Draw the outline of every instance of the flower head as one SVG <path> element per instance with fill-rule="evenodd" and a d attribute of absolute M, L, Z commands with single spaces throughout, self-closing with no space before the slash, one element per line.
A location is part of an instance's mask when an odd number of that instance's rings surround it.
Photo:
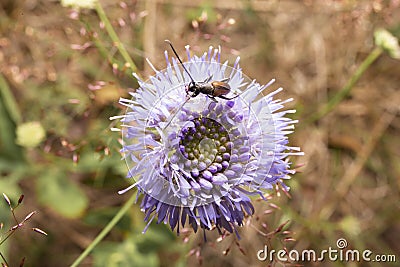
<path fill-rule="evenodd" d="M 388 54 L 392 57 L 396 59 L 400 59 L 400 47 L 398 39 L 392 34 L 388 31 L 384 29 L 377 29 L 374 33 L 375 43 L 377 46 L 388 52 Z"/>
<path fill-rule="evenodd" d="M 141 207 L 146 215 L 145 220 L 150 223 L 157 215 L 157 223 L 166 222 L 179 233 L 180 226 L 184 226 L 186 222 L 197 232 L 198 227 L 209 230 L 215 227 L 219 230 L 224 229 L 232 233 L 236 226 L 242 226 L 245 217 L 255 212 L 249 195 L 261 194 L 279 184 L 288 189 L 282 181 L 295 172 L 290 169 L 289 155 L 300 154 L 298 147 L 289 147 L 287 135 L 293 131 L 295 121 L 285 117 L 286 113 L 293 113 L 293 110 L 281 111 L 285 102 L 272 97 L 283 89 L 278 89 L 264 96 L 262 92 L 274 82 L 274 79 L 265 85 L 261 85 L 243 74 L 237 59 L 233 67 L 229 67 L 227 62 L 220 63 L 220 49 L 211 48 L 200 57 L 191 55 L 187 46 L 188 61 L 184 64 L 186 71 L 175 58 L 170 59 L 165 51 L 167 67 L 164 71 L 158 71 L 145 83 L 135 74 L 140 86 L 132 95 L 132 99 L 121 99 L 120 103 L 127 107 L 127 113 L 122 116 L 123 152 L 129 169 L 128 176 L 135 179 L 135 183 L 123 192 L 135 186 L 143 196 Z M 197 82 L 204 80 L 207 86 L 216 85 L 211 81 L 223 81 L 229 84 L 230 92 L 224 96 L 231 99 L 213 98 L 216 94 L 202 92 L 196 96 L 189 93 L 188 86 L 192 82 L 191 77 Z"/>
<path fill-rule="evenodd" d="M 93 9 L 98 0 L 61 0 L 61 4 L 65 7 L 67 7 L 82 8 Z"/>
<path fill-rule="evenodd" d="M 34 121 L 35 122 L 30 122 L 24 123 L 18 126 L 16 132 L 16 143 L 24 147 L 30 147 L 32 148 L 37 146 L 44 140 L 46 133 L 42 125 L 38 122 Z"/>

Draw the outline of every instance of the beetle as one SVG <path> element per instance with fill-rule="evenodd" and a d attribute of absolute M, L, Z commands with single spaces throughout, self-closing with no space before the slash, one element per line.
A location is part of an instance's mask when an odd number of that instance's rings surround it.
<path fill-rule="evenodd" d="M 191 81 L 186 88 L 187 98 L 178 109 L 169 121 L 163 128 L 166 129 L 170 124 L 175 117 L 187 102 L 192 98 L 196 97 L 200 94 L 203 94 L 207 96 L 215 102 L 218 102 L 216 98 L 222 98 L 220 99 L 230 100 L 234 99 L 239 96 L 239 94 L 235 96 L 230 98 L 225 96 L 227 94 L 232 90 L 229 84 L 228 85 L 229 78 L 222 79 L 221 81 L 211 81 L 211 76 L 202 82 L 196 82 L 191 75 L 184 65 L 178 54 L 169 40 L 164 41 L 169 44 L 171 48 L 184 70 L 189 76 Z"/>
<path fill-rule="evenodd" d="M 227 100 L 231 100 L 239 96 L 239 95 L 230 98 L 225 96 L 227 94 L 232 90 L 229 84 L 228 85 L 229 78 L 226 78 L 220 81 L 211 81 L 211 76 L 202 82 L 196 82 L 191 75 L 184 65 L 175 49 L 172 44 L 168 39 L 164 41 L 169 44 L 172 50 L 185 71 L 189 76 L 191 80 L 189 84 L 186 89 L 187 93 L 192 93 L 188 95 L 192 98 L 197 96 L 201 93 L 207 96 L 215 102 L 217 102 L 216 97 Z"/>

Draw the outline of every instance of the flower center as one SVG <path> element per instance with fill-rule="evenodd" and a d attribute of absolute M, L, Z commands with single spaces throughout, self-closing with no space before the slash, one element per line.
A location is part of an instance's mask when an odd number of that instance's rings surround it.
<path fill-rule="evenodd" d="M 190 173 L 191 177 L 196 180 L 203 178 L 209 180 L 216 174 L 224 172 L 228 168 L 231 155 L 232 144 L 228 132 L 225 127 L 213 119 L 203 117 L 191 120 L 193 126 L 183 128 L 180 132 L 179 150 L 182 156 L 181 158 L 181 162 L 186 173 Z"/>

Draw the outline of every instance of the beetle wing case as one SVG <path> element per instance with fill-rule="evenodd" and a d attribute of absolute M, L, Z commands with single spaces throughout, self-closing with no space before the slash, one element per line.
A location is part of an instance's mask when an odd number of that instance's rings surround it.
<path fill-rule="evenodd" d="M 214 88 L 214 96 L 217 97 L 221 95 L 225 95 L 229 93 L 231 89 L 230 85 L 228 83 L 219 81 L 214 81 L 210 83 Z"/>

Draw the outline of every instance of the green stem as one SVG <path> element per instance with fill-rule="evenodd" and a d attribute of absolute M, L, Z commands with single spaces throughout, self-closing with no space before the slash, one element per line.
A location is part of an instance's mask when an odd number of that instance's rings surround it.
<path fill-rule="evenodd" d="M 9 232 L 8 233 L 6 236 L 6 237 L 3 238 L 0 243 L 0 246 L 11 236 L 14 234 L 15 230 L 16 229 L 12 230 Z"/>
<path fill-rule="evenodd" d="M 345 97 L 349 95 L 350 91 L 363 74 L 374 61 L 382 54 L 383 50 L 377 46 L 361 64 L 353 75 L 344 87 L 321 108 L 313 115 L 309 118 L 308 122 L 311 123 L 318 120 L 327 114 L 335 108 Z"/>
<path fill-rule="evenodd" d="M 132 195 L 124 205 L 118 212 L 114 217 L 108 224 L 92 242 L 84 251 L 73 263 L 70 267 L 75 267 L 79 265 L 84 258 L 88 256 L 88 255 L 98 244 L 111 230 L 117 223 L 133 204 L 136 198 L 136 194 L 132 194 Z"/>
<path fill-rule="evenodd" d="M 94 35 L 90 35 L 91 39 L 96 47 L 99 51 L 101 56 L 106 59 L 112 64 L 114 62 L 112 56 L 113 58 L 112 54 L 110 57 L 108 51 L 105 47 L 100 41 L 98 36 Z M 84 24 L 87 31 L 87 32 L 91 32 L 93 31 L 89 23 L 81 18 L 81 23 Z M 115 61 L 117 61 L 116 59 Z"/>
<path fill-rule="evenodd" d="M 2 253 L 0 251 L 0 257 L 2 258 L 5 265 L 5 266 L 9 266 L 9 265 Z"/>
<path fill-rule="evenodd" d="M 99 2 L 97 2 L 95 9 L 98 14 L 100 19 L 104 24 L 107 31 L 110 37 L 118 49 L 125 61 L 129 64 L 129 68 L 134 72 L 136 72 L 137 68 L 126 49 L 122 42 L 120 40 L 113 28 L 104 11 L 104 10 Z"/>

